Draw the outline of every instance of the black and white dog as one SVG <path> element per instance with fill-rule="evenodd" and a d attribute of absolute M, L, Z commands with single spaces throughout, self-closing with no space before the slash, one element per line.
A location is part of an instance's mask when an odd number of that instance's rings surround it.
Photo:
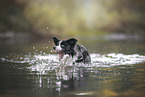
<path fill-rule="evenodd" d="M 55 37 L 53 37 L 53 40 L 55 44 L 54 48 L 53 46 L 54 51 L 56 51 L 59 55 L 59 60 L 61 61 L 65 59 L 66 61 L 66 58 L 68 63 L 68 61 L 72 61 L 74 65 L 74 63 L 79 63 L 81 62 L 86 63 L 90 63 L 91 61 L 90 55 L 89 54 L 87 50 L 84 46 L 75 44 L 77 43 L 77 39 L 71 38 L 67 40 L 60 40 Z M 69 59 L 71 59 L 71 60 L 67 60 Z"/>

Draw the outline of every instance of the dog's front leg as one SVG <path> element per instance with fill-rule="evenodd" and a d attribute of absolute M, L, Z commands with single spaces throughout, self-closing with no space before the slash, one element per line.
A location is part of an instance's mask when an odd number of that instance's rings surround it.
<path fill-rule="evenodd" d="M 60 63 L 62 64 L 66 63 L 69 58 L 69 55 L 67 53 L 66 56 L 65 54 L 61 60 L 60 58 Z"/>

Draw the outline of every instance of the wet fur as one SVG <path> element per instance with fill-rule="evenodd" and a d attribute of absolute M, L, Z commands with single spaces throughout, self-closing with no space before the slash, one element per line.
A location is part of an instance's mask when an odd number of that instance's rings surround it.
<path fill-rule="evenodd" d="M 72 63 L 81 63 L 79 62 L 87 63 L 91 62 L 91 59 L 87 49 L 83 46 L 81 45 L 75 44 L 77 43 L 77 39 L 73 38 L 71 38 L 67 40 L 60 40 L 55 37 L 53 37 L 53 42 L 54 40 L 55 46 L 53 48 L 55 51 L 59 53 L 59 52 L 63 52 L 63 58 L 59 58 L 61 59 L 60 60 L 64 59 L 65 56 L 66 58 L 66 55 L 68 59 L 68 55 L 70 57 L 72 58 L 74 62 Z"/>

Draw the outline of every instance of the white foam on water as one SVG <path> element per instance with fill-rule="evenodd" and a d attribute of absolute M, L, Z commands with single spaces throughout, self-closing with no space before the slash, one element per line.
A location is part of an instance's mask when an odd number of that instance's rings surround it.
<path fill-rule="evenodd" d="M 135 54 L 129 55 L 125 55 L 120 53 L 120 54 L 111 53 L 106 55 L 95 54 L 91 54 L 92 59 L 92 63 L 94 64 L 101 65 L 99 66 L 103 65 L 104 67 L 104 64 L 107 68 L 109 66 L 110 68 L 110 66 L 125 65 L 131 65 L 140 63 L 145 62 L 145 56 L 143 55 Z"/>
<path fill-rule="evenodd" d="M 136 54 L 128 55 L 120 54 L 122 53 L 118 54 L 112 53 L 104 55 L 99 54 L 95 53 L 90 54 L 91 56 L 91 60 L 93 61 L 89 64 L 78 63 L 74 65 L 70 64 L 63 64 L 68 66 L 83 67 L 109 67 L 121 65 L 131 65 L 140 63 L 145 62 L 145 56 L 143 55 Z M 43 71 L 42 73 L 46 70 L 53 70 L 61 65 L 63 65 L 59 63 L 58 56 L 53 54 L 48 54 L 50 55 L 34 55 L 35 62 L 33 59 L 32 63 L 30 62 L 29 64 L 33 64 L 29 67 L 27 67 L 33 71 Z"/>
<path fill-rule="evenodd" d="M 141 55 L 137 54 L 126 55 L 121 53 L 117 54 L 116 53 L 112 53 L 104 55 L 103 55 L 96 53 L 92 53 L 91 55 L 90 53 L 91 59 L 92 60 L 90 64 L 88 64 L 78 63 L 74 65 L 72 64 L 63 64 L 63 65 L 79 67 L 109 67 L 121 65 L 131 65 L 145 62 L 145 55 Z M 55 54 L 46 54 L 44 55 L 34 55 L 30 57 L 31 56 L 26 55 L 23 61 L 18 61 L 10 60 L 3 58 L 1 58 L 2 61 L 6 61 L 16 63 L 23 63 L 21 64 L 25 63 L 30 64 L 30 66 L 26 68 L 29 69 L 32 71 L 37 71 L 43 73 L 41 74 L 45 74 L 46 71 L 55 70 L 55 68 L 57 68 L 61 65 L 59 61 L 58 56 Z"/>

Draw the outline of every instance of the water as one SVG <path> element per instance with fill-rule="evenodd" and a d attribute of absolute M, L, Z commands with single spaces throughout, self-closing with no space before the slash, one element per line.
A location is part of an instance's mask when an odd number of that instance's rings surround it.
<path fill-rule="evenodd" d="M 0 56 L 0 97 L 41 97 L 39 96 L 46 97 L 78 97 L 82 96 L 93 97 L 144 97 L 145 85 L 145 52 L 144 50 L 145 46 L 143 42 L 127 40 L 120 40 L 116 41 L 110 40 L 94 40 L 92 37 L 92 40 L 86 41 L 82 39 L 79 43 L 85 45 L 89 50 L 92 60 L 91 64 L 60 64 L 58 60 L 58 56 L 52 51 L 53 42 L 45 41 L 41 43 L 27 45 L 15 46 L 16 45 L 3 46 L 1 51 L 3 51 Z"/>

